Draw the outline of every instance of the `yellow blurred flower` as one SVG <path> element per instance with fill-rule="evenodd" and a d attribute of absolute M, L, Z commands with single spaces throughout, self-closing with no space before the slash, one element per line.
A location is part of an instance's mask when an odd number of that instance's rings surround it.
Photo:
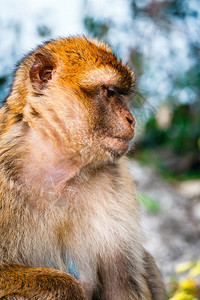
<path fill-rule="evenodd" d="M 175 269 L 177 273 L 183 273 L 187 271 L 193 267 L 194 265 L 194 263 L 190 261 L 182 263 L 181 263 L 177 265 Z"/>
<path fill-rule="evenodd" d="M 198 148 L 200 149 L 200 136 L 197 141 Z"/>
<path fill-rule="evenodd" d="M 168 299 L 170 300 L 198 300 L 197 298 L 192 295 L 191 295 L 184 291 L 179 291 L 177 292 L 176 293 L 172 298 Z"/>
<path fill-rule="evenodd" d="M 179 285 L 180 289 L 184 290 L 195 291 L 196 291 L 196 285 L 194 281 L 190 279 L 186 279 L 182 281 L 180 281 Z"/>
<path fill-rule="evenodd" d="M 200 275 L 200 261 L 199 259 L 196 263 L 192 262 L 187 262 L 179 264 L 176 268 L 176 272 L 179 273 L 183 273 L 187 271 L 187 275 L 184 280 L 179 279 L 178 282 L 177 286 L 174 287 L 174 295 L 168 300 L 200 300 L 200 283 L 198 279 L 199 278 L 194 278 L 199 275 Z"/>
<path fill-rule="evenodd" d="M 192 267 L 189 273 L 189 276 L 193 277 L 197 277 L 195 276 L 200 275 L 200 261 L 198 261 L 194 267 Z"/>

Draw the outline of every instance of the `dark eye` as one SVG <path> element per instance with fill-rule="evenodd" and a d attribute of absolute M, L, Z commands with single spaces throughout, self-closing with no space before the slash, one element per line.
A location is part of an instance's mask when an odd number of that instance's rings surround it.
<path fill-rule="evenodd" d="M 107 87 L 107 97 L 109 98 L 117 94 L 116 93 L 116 92 L 114 87 Z"/>

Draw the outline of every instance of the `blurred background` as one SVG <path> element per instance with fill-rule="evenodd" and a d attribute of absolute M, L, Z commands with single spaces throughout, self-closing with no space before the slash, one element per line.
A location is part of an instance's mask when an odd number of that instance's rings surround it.
<path fill-rule="evenodd" d="M 200 244 L 199 240 L 200 232 L 200 99 L 200 0 L 99 0 L 95 1 L 89 0 L 0 0 L 1 7 L 0 14 L 0 101 L 3 102 L 9 92 L 13 72 L 17 63 L 31 50 L 44 41 L 76 34 L 83 34 L 100 39 L 111 45 L 116 55 L 131 66 L 136 74 L 137 84 L 132 103 L 132 111 L 137 121 L 137 134 L 133 148 L 128 156 L 135 158 L 130 163 L 130 169 L 137 184 L 138 198 L 142 205 L 147 236 L 151 233 L 147 246 L 156 258 L 163 273 L 166 282 L 174 292 L 180 288 L 177 282 L 174 269 L 177 264 L 190 260 L 194 267 L 196 260 L 198 264 Z M 175 278 L 172 285 L 171 278 Z"/>

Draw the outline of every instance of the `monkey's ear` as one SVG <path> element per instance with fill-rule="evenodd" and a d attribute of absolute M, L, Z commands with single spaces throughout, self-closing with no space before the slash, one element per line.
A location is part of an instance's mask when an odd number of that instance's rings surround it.
<path fill-rule="evenodd" d="M 35 59 L 32 66 L 31 66 L 29 74 L 30 76 L 30 80 L 35 91 L 41 93 L 43 89 L 47 88 L 48 83 L 52 78 L 53 70 L 56 68 L 56 64 L 54 59 L 52 55 L 48 53 L 43 53 L 39 52 L 35 54 Z"/>

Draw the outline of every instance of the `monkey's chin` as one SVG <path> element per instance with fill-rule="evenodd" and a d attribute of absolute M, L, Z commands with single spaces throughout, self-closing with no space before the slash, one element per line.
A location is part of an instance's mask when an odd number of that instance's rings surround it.
<path fill-rule="evenodd" d="M 130 139 L 125 138 L 121 137 L 112 137 L 108 136 L 103 139 L 103 143 L 105 147 L 109 153 L 113 158 L 119 158 L 127 152 L 129 148 L 130 143 Z"/>

